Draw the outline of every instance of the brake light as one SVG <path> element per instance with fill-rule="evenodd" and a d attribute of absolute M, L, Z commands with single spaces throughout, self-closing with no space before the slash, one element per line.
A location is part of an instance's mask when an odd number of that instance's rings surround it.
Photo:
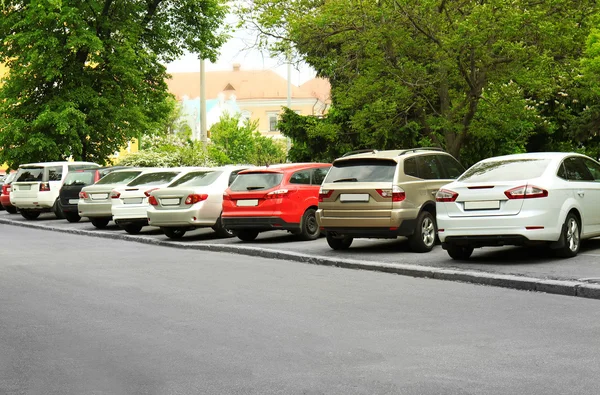
<path fill-rule="evenodd" d="M 113 190 L 112 192 L 111 190 L 110 198 L 115 199 L 119 198 L 121 194 L 119 194 L 121 193 L 115 190 Z"/>
<path fill-rule="evenodd" d="M 152 189 L 145 191 L 144 194 L 146 197 L 149 197 L 152 191 L 158 190 L 160 188 L 152 188 Z"/>
<path fill-rule="evenodd" d="M 79 192 L 79 198 L 81 199 L 85 199 L 89 197 L 89 196 L 86 191 L 83 191 Z"/>
<path fill-rule="evenodd" d="M 521 199 L 542 198 L 548 196 L 548 191 L 539 187 L 531 185 L 525 185 L 510 189 L 504 192 L 508 199 Z"/>
<path fill-rule="evenodd" d="M 209 195 L 205 194 L 190 194 L 186 199 L 184 203 L 187 205 L 189 205 L 194 204 L 207 199 Z"/>
<path fill-rule="evenodd" d="M 403 189 L 396 185 L 394 185 L 391 190 L 389 189 L 376 189 L 380 196 L 384 198 L 391 198 L 393 203 L 394 202 L 401 202 L 405 200 L 406 196 L 405 192 Z"/>
<path fill-rule="evenodd" d="M 326 199 L 330 198 L 334 191 L 335 190 L 326 190 L 321 188 L 319 192 L 318 198 L 318 202 L 323 202 L 325 198 Z"/>
<path fill-rule="evenodd" d="M 225 192 L 223 195 L 223 200 L 226 201 L 230 201 L 232 200 L 231 196 L 227 193 Z"/>
<path fill-rule="evenodd" d="M 43 182 L 41 183 L 40 184 L 39 189 L 40 193 L 42 191 L 50 191 L 50 186 L 48 182 Z"/>
<path fill-rule="evenodd" d="M 265 197 L 267 199 L 274 199 L 286 197 L 289 193 L 290 191 L 287 189 L 280 189 L 268 193 Z"/>
<path fill-rule="evenodd" d="M 153 196 L 151 196 L 153 195 L 149 196 L 148 202 L 150 205 L 157 206 L 158 204 L 158 203 L 157 199 Z"/>
<path fill-rule="evenodd" d="M 437 202 L 455 202 L 457 199 L 458 195 L 459 194 L 455 192 L 450 190 L 445 189 L 441 189 L 436 193 L 436 197 L 435 197 Z"/>

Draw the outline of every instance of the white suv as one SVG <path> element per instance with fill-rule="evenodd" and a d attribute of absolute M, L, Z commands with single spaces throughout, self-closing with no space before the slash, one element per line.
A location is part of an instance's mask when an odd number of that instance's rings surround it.
<path fill-rule="evenodd" d="M 48 212 L 52 211 L 56 203 L 63 182 L 67 174 L 71 171 L 100 166 L 98 164 L 90 162 L 44 162 L 42 163 L 32 163 L 19 166 L 15 179 L 11 186 L 12 187 L 10 197 L 11 204 L 17 207 L 23 217 L 29 220 L 36 219 L 43 212 Z"/>

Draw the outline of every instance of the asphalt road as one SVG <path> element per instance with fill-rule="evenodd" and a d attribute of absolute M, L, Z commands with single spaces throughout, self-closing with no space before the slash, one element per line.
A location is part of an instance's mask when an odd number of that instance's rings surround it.
<path fill-rule="evenodd" d="M 600 391 L 600 341 L 600 301 L 311 265 L 222 253 L 200 252 L 0 225 L 3 244 L 0 253 L 0 394 L 479 394 L 591 394 Z"/>

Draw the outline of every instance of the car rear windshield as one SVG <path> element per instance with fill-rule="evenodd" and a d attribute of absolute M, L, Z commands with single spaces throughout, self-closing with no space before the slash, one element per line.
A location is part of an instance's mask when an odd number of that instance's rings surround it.
<path fill-rule="evenodd" d="M 84 185 L 89 185 L 94 183 L 94 177 L 95 171 L 77 171 L 73 172 L 70 172 L 65 179 L 64 184 L 65 186 Z"/>
<path fill-rule="evenodd" d="M 263 172 L 256 172 L 254 173 L 247 173 L 239 174 L 230 186 L 230 190 L 238 192 L 242 191 L 263 190 L 272 188 L 280 184 L 283 177 L 283 173 Z"/>
<path fill-rule="evenodd" d="M 142 171 L 122 171 L 118 172 L 112 172 L 101 179 L 95 184 L 126 184 L 130 182 L 140 175 Z"/>
<path fill-rule="evenodd" d="M 192 187 L 196 187 L 207 186 L 213 183 L 223 172 L 221 171 L 200 171 L 198 172 L 192 172 L 185 175 L 180 178 L 169 185 L 169 187 L 183 186 Z"/>
<path fill-rule="evenodd" d="M 174 179 L 180 172 L 157 172 L 155 173 L 151 173 L 143 174 L 138 177 L 129 183 L 128 186 L 140 186 L 144 185 L 146 186 L 159 185 L 168 183 Z"/>
<path fill-rule="evenodd" d="M 18 169 L 16 178 L 16 182 L 32 182 L 43 181 L 44 167 L 24 167 Z"/>
<path fill-rule="evenodd" d="M 539 177 L 543 174 L 550 162 L 550 159 L 504 159 L 500 160 L 481 162 L 468 169 L 459 179 L 459 181 L 472 182 L 516 181 L 519 180 L 525 180 Z"/>
<path fill-rule="evenodd" d="M 350 182 L 392 182 L 394 177 L 397 162 L 390 160 L 357 159 L 353 160 L 342 160 L 334 163 L 328 173 L 323 183 Z"/>

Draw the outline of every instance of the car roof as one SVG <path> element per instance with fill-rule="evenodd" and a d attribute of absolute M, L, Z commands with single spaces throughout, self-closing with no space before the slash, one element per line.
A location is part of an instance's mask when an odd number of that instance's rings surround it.
<path fill-rule="evenodd" d="M 310 162 L 308 163 L 292 163 L 280 164 L 265 166 L 259 166 L 248 169 L 240 172 L 239 174 L 251 173 L 258 172 L 268 172 L 281 173 L 294 171 L 298 170 L 314 168 L 316 167 L 331 166 L 331 163 L 314 163 Z"/>
<path fill-rule="evenodd" d="M 19 167 L 38 166 L 51 166 L 68 164 L 75 165 L 92 165 L 99 166 L 98 164 L 93 162 L 79 161 L 58 161 L 54 162 L 39 162 L 23 164 L 19 165 Z"/>
<path fill-rule="evenodd" d="M 531 153 L 523 153 L 506 155 L 487 158 L 480 162 L 487 162 L 500 160 L 517 159 L 541 159 L 560 160 L 566 157 L 571 156 L 577 156 L 589 158 L 586 156 L 578 153 L 572 152 L 533 152 Z"/>
<path fill-rule="evenodd" d="M 424 154 L 425 153 L 449 154 L 440 148 L 434 147 L 418 147 L 414 148 L 391 150 L 364 150 L 352 151 L 337 159 L 334 161 L 361 159 L 392 159 L 397 161 L 401 158 L 405 158 Z"/>

